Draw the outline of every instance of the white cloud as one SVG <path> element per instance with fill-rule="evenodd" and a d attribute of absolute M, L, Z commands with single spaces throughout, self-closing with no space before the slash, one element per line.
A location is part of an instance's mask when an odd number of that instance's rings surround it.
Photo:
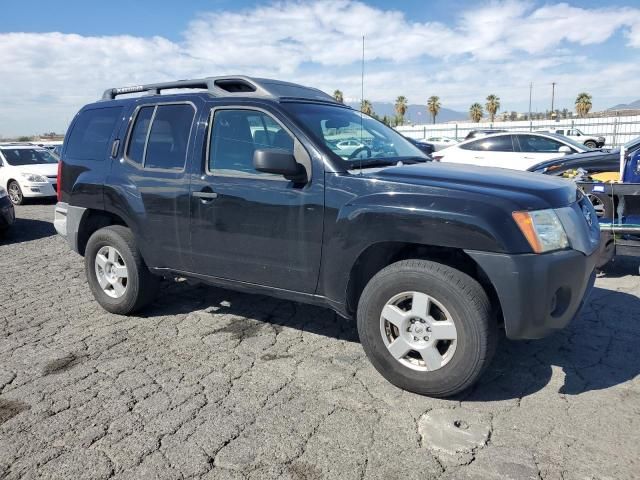
<path fill-rule="evenodd" d="M 365 96 L 373 100 L 390 100 L 402 93 L 418 104 L 431 94 L 439 94 L 445 106 L 461 108 L 493 91 L 501 96 L 505 108 L 516 108 L 528 94 L 528 82 L 534 80 L 537 85 L 559 81 L 559 92 L 567 91 L 567 102 L 579 89 L 593 92 L 595 102 L 608 107 L 607 99 L 635 98 L 640 90 L 640 67 L 634 63 L 624 64 L 589 58 L 589 46 L 603 43 L 621 31 L 629 48 L 640 48 L 640 9 L 627 7 L 581 8 L 564 3 L 537 5 L 530 1 L 509 0 L 488 2 L 460 13 L 457 21 L 449 26 L 437 21 L 413 22 L 398 10 L 382 10 L 354 0 L 321 0 L 305 2 L 285 1 L 236 12 L 226 11 L 202 14 L 187 25 L 181 41 L 175 42 L 162 37 L 108 36 L 96 37 L 57 33 L 0 33 L 0 63 L 3 67 L 0 95 L 3 115 L 0 119 L 0 136 L 64 128 L 79 106 L 97 98 L 104 88 L 197 76 L 239 73 L 267 76 L 297 81 L 330 91 L 340 87 L 348 97 L 359 98 L 359 66 L 362 34 L 366 36 L 367 75 Z"/>

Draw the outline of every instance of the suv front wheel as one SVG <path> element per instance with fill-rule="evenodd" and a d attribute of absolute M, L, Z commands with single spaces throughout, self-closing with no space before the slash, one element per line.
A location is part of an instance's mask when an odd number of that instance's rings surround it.
<path fill-rule="evenodd" d="M 472 385 L 491 361 L 497 340 L 497 325 L 491 314 L 490 302 L 484 290 L 478 282 L 464 273 L 445 265 L 425 260 L 407 260 L 392 264 L 377 273 L 366 286 L 359 301 L 357 320 L 359 336 L 365 352 L 374 366 L 388 381 L 405 390 L 436 397 L 446 397 L 458 393 Z"/>
<path fill-rule="evenodd" d="M 124 226 L 116 225 L 100 229 L 93 234 L 88 241 L 85 253 L 85 272 L 91 290 L 95 298 L 104 309 L 112 313 L 127 315 L 139 310 L 154 300 L 157 291 L 160 279 L 149 271 L 136 245 L 132 232 Z"/>

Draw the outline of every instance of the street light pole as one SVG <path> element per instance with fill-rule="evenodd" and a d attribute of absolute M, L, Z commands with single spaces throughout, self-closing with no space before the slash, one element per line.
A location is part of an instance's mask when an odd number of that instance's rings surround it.
<path fill-rule="evenodd" d="M 530 82 L 529 101 L 528 117 L 530 124 L 530 131 L 532 131 L 532 114 L 531 110 L 532 98 L 532 82 Z"/>
<path fill-rule="evenodd" d="M 553 118 L 555 117 L 554 112 L 554 104 L 555 88 L 556 82 L 552 82 L 552 90 L 551 109 L 551 117 Z"/>

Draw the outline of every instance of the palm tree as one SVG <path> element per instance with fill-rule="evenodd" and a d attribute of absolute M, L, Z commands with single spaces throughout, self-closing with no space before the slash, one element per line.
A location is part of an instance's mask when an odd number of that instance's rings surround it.
<path fill-rule="evenodd" d="M 361 109 L 360 107 L 361 112 L 367 115 L 372 116 L 373 114 L 373 107 L 372 103 L 368 100 L 367 99 L 363 99 L 361 103 Z"/>
<path fill-rule="evenodd" d="M 480 122 L 484 114 L 482 105 L 476 102 L 470 106 L 469 115 L 470 113 L 470 117 L 475 123 Z"/>
<path fill-rule="evenodd" d="M 488 113 L 490 117 L 490 121 L 493 122 L 496 114 L 500 107 L 500 98 L 493 94 L 489 94 L 486 99 L 487 100 L 486 107 Z"/>
<path fill-rule="evenodd" d="M 334 99 L 339 103 L 344 103 L 344 99 L 342 91 L 338 89 L 336 89 L 333 94 Z"/>
<path fill-rule="evenodd" d="M 395 103 L 395 108 L 397 115 L 397 124 L 403 125 L 404 121 L 404 116 L 406 113 L 408 106 L 408 99 L 404 96 L 398 96 Z"/>
<path fill-rule="evenodd" d="M 576 112 L 579 116 L 584 117 L 588 114 L 592 107 L 592 97 L 588 92 L 579 93 L 575 101 Z"/>
<path fill-rule="evenodd" d="M 438 96 L 430 96 L 427 102 L 427 108 L 430 113 L 431 113 L 434 125 L 436 122 L 436 117 L 441 107 L 440 101 Z"/>

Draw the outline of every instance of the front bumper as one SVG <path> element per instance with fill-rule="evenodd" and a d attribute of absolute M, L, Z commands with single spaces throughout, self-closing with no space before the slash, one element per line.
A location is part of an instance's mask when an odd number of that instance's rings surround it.
<path fill-rule="evenodd" d="M 544 254 L 518 254 L 514 255 L 472 251 L 466 251 L 485 272 L 495 289 L 501 305 L 507 337 L 513 339 L 532 339 L 544 337 L 555 330 L 564 328 L 578 315 L 595 282 L 595 266 L 598 256 L 597 251 L 587 255 L 575 250 L 563 250 Z"/>
<path fill-rule="evenodd" d="M 15 221 L 15 211 L 13 205 L 10 200 L 8 196 L 0 197 L 0 229 L 5 229 L 12 225 Z"/>
<path fill-rule="evenodd" d="M 56 184 L 47 182 L 29 182 L 27 183 L 22 183 L 20 186 L 24 197 L 32 198 L 37 197 L 52 197 L 57 195 L 56 188 Z"/>

